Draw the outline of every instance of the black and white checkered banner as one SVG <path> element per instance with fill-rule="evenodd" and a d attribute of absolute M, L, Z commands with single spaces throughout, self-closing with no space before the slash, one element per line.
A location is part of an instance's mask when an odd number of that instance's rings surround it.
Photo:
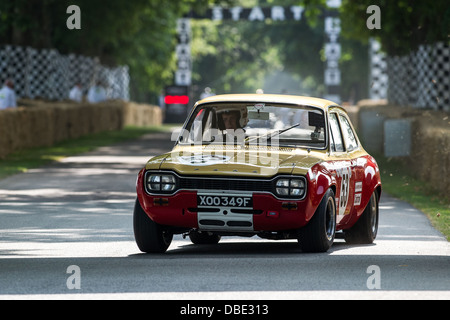
<path fill-rule="evenodd" d="M 387 57 L 387 72 L 389 79 L 388 98 L 389 102 L 398 105 L 407 105 L 419 108 L 429 108 L 450 111 L 450 44 L 441 42 L 433 45 L 421 45 L 418 50 L 408 55 L 400 57 Z"/>
<path fill-rule="evenodd" d="M 369 76 L 369 98 L 375 100 L 383 100 L 387 99 L 387 94 L 389 82 L 387 71 L 387 66 L 386 55 L 381 49 L 381 44 L 373 38 L 369 40 L 369 63 L 370 67 Z"/>
<path fill-rule="evenodd" d="M 18 97 L 27 98 L 42 98 L 52 100 L 63 100 L 68 98 L 69 91 L 76 83 L 80 83 L 85 94 L 90 86 L 98 80 L 106 87 L 108 99 L 118 99 L 129 100 L 129 83 L 130 81 L 129 70 L 127 66 L 121 66 L 114 68 L 109 68 L 102 66 L 96 58 L 87 57 L 75 55 L 61 55 L 57 50 L 51 49 L 46 49 L 38 50 L 28 47 L 11 46 L 9 45 L 0 47 L 0 81 L 10 78 L 14 81 L 15 91 Z"/>

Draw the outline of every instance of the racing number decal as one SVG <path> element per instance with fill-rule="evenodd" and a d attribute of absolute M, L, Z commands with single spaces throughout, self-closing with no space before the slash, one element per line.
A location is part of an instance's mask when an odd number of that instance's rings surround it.
<path fill-rule="evenodd" d="M 345 209 L 348 203 L 349 191 L 349 175 L 346 173 L 344 173 L 342 178 L 341 187 L 341 193 L 339 205 L 340 214 L 343 209 L 345 212 Z"/>
<path fill-rule="evenodd" d="M 345 214 L 345 210 L 348 204 L 350 190 L 350 184 L 351 172 L 350 168 L 346 167 L 337 170 L 337 176 L 342 178 L 341 179 L 341 183 L 339 201 L 339 210 L 338 214 L 340 215 L 344 215 Z"/>

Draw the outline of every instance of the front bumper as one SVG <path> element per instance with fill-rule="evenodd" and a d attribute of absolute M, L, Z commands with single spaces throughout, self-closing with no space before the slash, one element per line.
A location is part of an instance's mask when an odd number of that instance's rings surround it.
<path fill-rule="evenodd" d="M 252 232 L 256 233 L 266 231 L 284 231 L 297 229 L 306 225 L 313 215 L 315 211 L 312 204 L 307 197 L 301 201 L 291 200 L 282 200 L 269 193 L 246 191 L 226 191 L 214 190 L 207 194 L 219 196 L 249 196 L 252 200 L 252 208 L 240 208 L 225 206 L 199 206 L 197 196 L 199 192 L 192 190 L 180 190 L 173 195 L 155 195 L 147 193 L 144 189 L 144 169 L 139 174 L 137 182 L 137 192 L 139 201 L 143 209 L 152 220 L 159 224 L 167 226 L 190 229 L 198 229 L 203 231 L 238 232 Z"/>

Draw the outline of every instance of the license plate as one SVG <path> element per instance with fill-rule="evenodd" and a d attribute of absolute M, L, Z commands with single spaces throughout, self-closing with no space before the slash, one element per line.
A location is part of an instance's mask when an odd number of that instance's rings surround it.
<path fill-rule="evenodd" d="M 217 196 L 201 195 L 197 195 L 197 203 L 198 207 L 243 207 L 247 208 L 249 207 L 253 207 L 252 197 L 232 196 Z"/>

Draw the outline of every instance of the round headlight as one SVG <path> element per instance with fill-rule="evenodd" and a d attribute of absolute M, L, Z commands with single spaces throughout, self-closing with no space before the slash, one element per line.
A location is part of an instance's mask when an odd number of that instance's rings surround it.
<path fill-rule="evenodd" d="M 285 188 L 289 187 L 289 179 L 280 179 L 276 182 L 276 186 L 279 187 L 285 187 Z"/>
<path fill-rule="evenodd" d="M 275 187 L 275 191 L 278 196 L 285 197 L 291 197 L 300 198 L 304 196 L 306 189 L 305 180 L 302 178 L 281 178 L 276 181 Z"/>
<path fill-rule="evenodd" d="M 173 175 L 169 173 L 168 174 L 164 173 L 152 173 L 147 176 L 147 190 L 150 192 L 170 192 L 175 190 L 176 188 L 176 177 Z"/>
<path fill-rule="evenodd" d="M 304 181 L 300 179 L 291 179 L 290 182 L 290 187 L 293 188 L 304 188 Z"/>
<path fill-rule="evenodd" d="M 289 196 L 289 179 L 278 179 L 276 183 L 276 193 L 281 196 Z"/>

